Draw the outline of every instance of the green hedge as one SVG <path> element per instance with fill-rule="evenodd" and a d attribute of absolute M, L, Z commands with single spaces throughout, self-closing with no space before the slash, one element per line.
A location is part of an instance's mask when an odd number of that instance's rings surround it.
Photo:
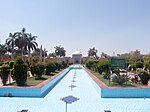
<path fill-rule="evenodd" d="M 25 64 L 21 57 L 17 57 L 14 64 L 14 77 L 18 86 L 22 86 L 26 85 L 27 75 L 27 64 Z"/>
<path fill-rule="evenodd" d="M 102 72 L 105 72 L 107 75 L 109 70 L 109 66 L 110 62 L 107 60 L 101 62 L 99 62 L 97 66 L 97 67 L 99 74 L 102 74 Z"/>
<path fill-rule="evenodd" d="M 14 61 L 10 61 L 9 63 L 10 69 L 12 69 L 14 65 Z"/>
<path fill-rule="evenodd" d="M 10 68 L 8 64 L 3 64 L 1 67 L 1 76 L 3 84 L 4 85 L 6 85 L 6 83 L 8 76 L 10 73 Z"/>
<path fill-rule="evenodd" d="M 150 74 L 147 73 L 149 72 L 144 71 L 142 71 L 138 74 L 139 78 L 140 76 L 141 82 L 143 85 L 147 85 L 149 80 L 150 80 Z"/>
<path fill-rule="evenodd" d="M 92 60 L 87 60 L 86 63 L 86 67 L 89 69 L 96 71 L 97 69 L 97 64 L 100 62 L 97 60 L 90 59 Z"/>
<path fill-rule="evenodd" d="M 57 70 L 61 70 L 62 68 L 62 64 L 59 62 L 54 62 L 55 66 L 56 71 Z"/>
<path fill-rule="evenodd" d="M 56 66 L 54 62 L 48 62 L 46 65 L 46 75 L 50 75 L 52 73 L 50 72 L 55 72 L 56 68 Z"/>
<path fill-rule="evenodd" d="M 66 69 L 64 68 L 68 67 L 68 63 L 63 61 L 61 62 L 62 68 L 62 69 Z"/>
<path fill-rule="evenodd" d="M 35 75 L 36 73 L 37 78 L 40 79 L 44 73 L 45 67 L 46 66 L 42 63 L 38 63 L 33 66 L 33 71 Z"/>
<path fill-rule="evenodd" d="M 144 67 L 144 63 L 142 62 L 136 62 L 135 65 L 136 68 L 143 68 Z"/>
<path fill-rule="evenodd" d="M 14 74 L 13 76 L 14 65 L 14 61 L 10 61 L 9 63 L 10 69 L 10 73 L 13 78 Z"/>
<path fill-rule="evenodd" d="M 119 75 L 115 76 L 112 80 L 114 82 L 120 85 L 124 85 L 122 84 L 125 83 L 127 79 L 126 75 Z"/>

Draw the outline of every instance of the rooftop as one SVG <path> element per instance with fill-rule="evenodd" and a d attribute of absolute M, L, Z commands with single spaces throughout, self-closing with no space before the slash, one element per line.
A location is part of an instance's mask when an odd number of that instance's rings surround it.
<path fill-rule="evenodd" d="M 75 51 L 71 54 L 74 55 L 82 55 L 81 51 L 77 50 L 78 51 Z"/>

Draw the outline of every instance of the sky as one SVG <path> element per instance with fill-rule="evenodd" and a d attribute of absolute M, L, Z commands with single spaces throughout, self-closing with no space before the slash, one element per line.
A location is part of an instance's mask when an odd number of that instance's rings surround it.
<path fill-rule="evenodd" d="M 116 54 L 120 54 L 135 50 L 137 49 L 141 51 L 141 53 L 146 54 L 150 53 L 150 0 L 0 0 L 0 44 L 5 43 L 5 41 L 8 37 L 10 33 L 18 32 L 24 27 L 26 28 L 26 32 L 31 33 L 34 35 L 38 36 L 37 41 L 40 48 L 41 44 L 49 53 L 54 51 L 54 47 L 60 45 L 64 47 L 66 51 L 66 55 L 69 56 L 76 50 L 81 50 L 81 51 L 85 57 L 89 49 L 95 47 L 98 51 L 99 56 L 103 52 L 112 56 L 114 51 Z"/>

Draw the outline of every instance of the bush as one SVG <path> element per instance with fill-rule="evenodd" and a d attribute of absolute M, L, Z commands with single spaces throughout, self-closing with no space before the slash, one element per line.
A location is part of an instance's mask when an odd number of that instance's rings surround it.
<path fill-rule="evenodd" d="M 97 71 L 97 65 L 99 62 L 100 61 L 96 60 L 91 59 L 91 60 L 86 61 L 86 66 L 87 68 L 92 70 Z"/>
<path fill-rule="evenodd" d="M 32 57 L 31 59 L 32 63 L 38 63 L 39 62 L 39 58 L 37 57 Z"/>
<path fill-rule="evenodd" d="M 33 66 L 33 71 L 35 75 L 36 73 L 37 78 L 40 79 L 44 73 L 45 67 L 46 66 L 42 63 L 38 63 Z"/>
<path fill-rule="evenodd" d="M 30 71 L 32 66 L 31 64 L 32 64 L 30 61 L 26 60 L 27 68 L 28 66 L 28 71 Z"/>
<path fill-rule="evenodd" d="M 69 63 L 62 61 L 61 65 L 62 63 L 62 69 L 66 69 L 64 68 L 68 67 L 68 64 Z"/>
<path fill-rule="evenodd" d="M 126 75 L 119 75 L 114 77 L 113 77 L 112 81 L 120 85 L 121 85 L 126 82 Z"/>
<path fill-rule="evenodd" d="M 71 62 L 67 63 L 70 65 L 73 65 L 73 63 Z"/>
<path fill-rule="evenodd" d="M 103 78 L 105 79 L 109 79 L 109 74 L 105 73 L 107 72 L 102 72 Z"/>
<path fill-rule="evenodd" d="M 4 85 L 6 85 L 6 82 L 8 78 L 8 76 L 10 73 L 10 68 L 8 64 L 3 64 L 1 67 L 1 76 L 3 84 Z"/>
<path fill-rule="evenodd" d="M 59 70 L 62 69 L 62 64 L 59 62 L 54 62 L 55 64 L 55 68 L 56 66 L 55 70 Z"/>
<path fill-rule="evenodd" d="M 10 61 L 9 64 L 10 68 L 10 72 L 11 76 L 13 76 L 13 72 L 14 68 L 13 69 L 14 64 L 14 61 Z"/>
<path fill-rule="evenodd" d="M 146 68 L 150 70 L 150 61 L 146 61 L 148 62 L 144 62 L 145 69 Z"/>
<path fill-rule="evenodd" d="M 9 64 L 9 61 L 5 61 L 2 63 L 6 64 Z"/>
<path fill-rule="evenodd" d="M 112 68 L 112 73 L 114 73 L 118 75 L 120 74 L 120 72 L 119 68 Z"/>
<path fill-rule="evenodd" d="M 0 66 L 1 66 L 5 63 L 2 62 L 0 62 Z"/>
<path fill-rule="evenodd" d="M 52 74 L 50 73 L 53 72 L 56 70 L 56 66 L 54 62 L 48 62 L 46 65 L 46 75 Z"/>
<path fill-rule="evenodd" d="M 27 64 L 25 64 L 21 57 L 17 57 L 14 64 L 14 77 L 18 86 L 24 86 L 26 84 L 27 76 Z"/>
<path fill-rule="evenodd" d="M 10 69 L 12 69 L 14 65 L 14 61 L 10 61 L 9 63 Z"/>
<path fill-rule="evenodd" d="M 149 76 L 148 72 L 144 71 L 141 71 L 138 75 L 140 78 L 141 82 L 143 85 L 147 85 L 150 78 L 150 74 Z"/>
<path fill-rule="evenodd" d="M 144 65 L 143 62 L 136 62 L 135 65 L 136 68 L 143 68 Z"/>
<path fill-rule="evenodd" d="M 99 62 L 97 66 L 97 67 L 99 74 L 102 74 L 102 72 L 105 72 L 107 75 L 109 71 L 109 61 L 108 60 L 104 60 L 106 61 Z"/>
<path fill-rule="evenodd" d="M 31 74 L 34 74 L 33 68 L 35 64 L 37 64 L 39 60 L 38 59 L 37 57 L 32 57 L 30 62 L 28 61 L 27 60 L 28 70 L 32 71 L 31 72 Z"/>

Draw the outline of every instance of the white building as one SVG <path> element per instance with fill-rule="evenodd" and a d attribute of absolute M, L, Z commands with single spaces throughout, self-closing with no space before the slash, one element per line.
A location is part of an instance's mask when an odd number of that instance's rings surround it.
<path fill-rule="evenodd" d="M 82 61 L 82 55 L 81 51 L 76 50 L 78 51 L 73 52 L 72 56 L 73 60 L 73 63 L 76 64 L 80 64 Z"/>

